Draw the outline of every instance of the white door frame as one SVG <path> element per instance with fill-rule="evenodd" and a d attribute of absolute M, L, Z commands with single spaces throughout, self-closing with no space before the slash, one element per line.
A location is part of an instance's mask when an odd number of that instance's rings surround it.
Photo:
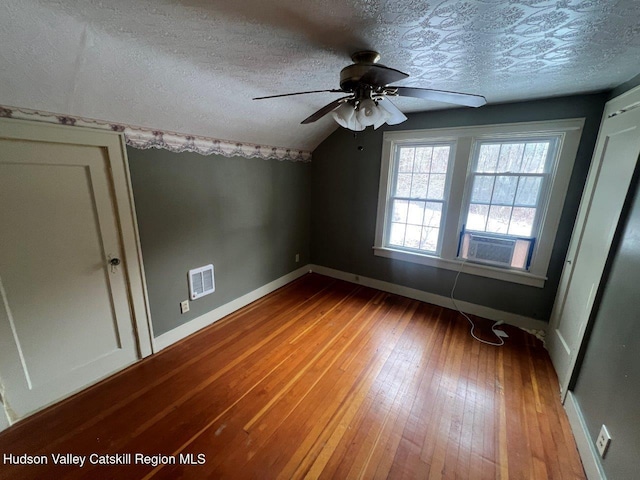
<path fill-rule="evenodd" d="M 607 102 L 604 111 L 592 160 L 575 223 L 550 319 L 550 323 L 547 336 L 548 342 L 547 347 L 555 364 L 560 355 L 567 351 L 568 345 L 562 345 L 563 341 L 556 332 L 563 317 L 563 311 L 570 285 L 574 267 L 574 261 L 579 251 L 585 227 L 589 214 L 594 193 L 599 177 L 605 146 L 604 127 L 609 119 L 621 115 L 630 110 L 640 109 L 640 86 L 639 86 Z M 562 401 L 566 398 L 571 381 L 575 373 L 578 357 L 585 341 L 585 335 L 589 325 L 593 320 L 593 312 L 597 306 L 592 304 L 602 280 L 601 276 L 594 285 L 586 318 L 578 333 L 576 346 L 571 350 L 568 368 L 566 372 L 557 371 L 560 385 Z M 620 211 L 611 211 L 617 227 L 622 208 L 620 204 Z M 637 159 L 634 159 L 631 171 L 633 173 Z"/>
<path fill-rule="evenodd" d="M 2 405 L 3 408 L 0 409 L 0 432 L 3 432 L 2 431 L 10 426 L 9 420 L 5 409 Z"/>
<path fill-rule="evenodd" d="M 120 230 L 124 261 L 123 263 L 137 348 L 138 357 L 143 358 L 153 354 L 153 333 L 138 228 L 124 136 L 120 133 L 81 127 L 59 125 L 42 122 L 0 118 L 0 128 L 3 132 L 3 136 L 22 140 L 95 146 L 106 150 L 106 160 L 110 170 L 113 191 L 114 205 Z"/>

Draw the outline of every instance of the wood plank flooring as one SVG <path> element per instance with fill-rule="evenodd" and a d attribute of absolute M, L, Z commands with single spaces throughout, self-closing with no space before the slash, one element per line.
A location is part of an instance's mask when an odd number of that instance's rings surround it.
<path fill-rule="evenodd" d="M 317 275 L 309 274 L 204 330 L 77 395 L 30 418 L 0 434 L 0 455 L 46 455 L 48 465 L 7 465 L 0 456 L 0 479 L 84 478 L 97 479 L 316 478 L 503 479 L 585 479 L 567 417 L 559 401 L 558 382 L 546 350 L 537 339 L 513 327 L 503 327 L 509 335 L 503 348 L 481 344 L 470 337 L 468 323 L 457 312 Z M 84 466 L 53 464 L 52 453 L 87 456 Z M 94 461 L 127 461 L 125 453 L 132 454 L 130 464 L 89 464 L 91 453 Z M 176 465 L 153 465 L 159 454 L 176 459 Z M 148 464 L 136 463 L 136 454 L 148 455 Z M 486 321 L 479 334 L 492 339 Z"/>

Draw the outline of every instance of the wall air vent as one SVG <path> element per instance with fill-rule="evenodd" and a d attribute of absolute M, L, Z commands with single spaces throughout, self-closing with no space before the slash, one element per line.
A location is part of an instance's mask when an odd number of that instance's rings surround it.
<path fill-rule="evenodd" d="M 501 266 L 511 266 L 516 241 L 515 239 L 507 239 L 471 234 L 469 239 L 468 256 L 468 260 Z"/>
<path fill-rule="evenodd" d="M 189 280 L 190 298 L 193 300 L 214 292 L 215 291 L 214 268 L 212 264 L 190 270 L 188 274 Z"/>

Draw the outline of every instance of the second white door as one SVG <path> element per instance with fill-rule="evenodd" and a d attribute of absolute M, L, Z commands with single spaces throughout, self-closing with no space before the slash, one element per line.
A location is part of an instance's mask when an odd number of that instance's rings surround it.
<path fill-rule="evenodd" d="M 571 378 L 592 310 L 620 216 L 640 152 L 640 108 L 623 109 L 640 101 L 640 89 L 621 98 L 610 101 L 607 105 L 586 187 L 581 204 L 551 317 L 548 348 L 561 385 L 562 395 L 566 395 Z"/>

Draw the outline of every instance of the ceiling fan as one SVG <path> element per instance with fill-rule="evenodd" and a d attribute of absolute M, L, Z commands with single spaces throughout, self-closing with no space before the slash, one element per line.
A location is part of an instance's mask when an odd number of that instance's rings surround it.
<path fill-rule="evenodd" d="M 366 50 L 354 53 L 351 57 L 354 63 L 342 69 L 340 73 L 340 89 L 317 90 L 258 97 L 253 100 L 259 100 L 298 95 L 329 92 L 347 94 L 323 107 L 301 122 L 303 124 L 312 123 L 330 113 L 339 124 L 351 130 L 359 131 L 372 124 L 376 129 L 383 124 L 394 125 L 404 122 L 408 118 L 391 102 L 390 97 L 404 96 L 473 107 L 479 107 L 486 104 L 485 96 L 423 88 L 390 85 L 391 83 L 408 78 L 408 74 L 378 63 L 380 56 L 378 52 Z"/>

